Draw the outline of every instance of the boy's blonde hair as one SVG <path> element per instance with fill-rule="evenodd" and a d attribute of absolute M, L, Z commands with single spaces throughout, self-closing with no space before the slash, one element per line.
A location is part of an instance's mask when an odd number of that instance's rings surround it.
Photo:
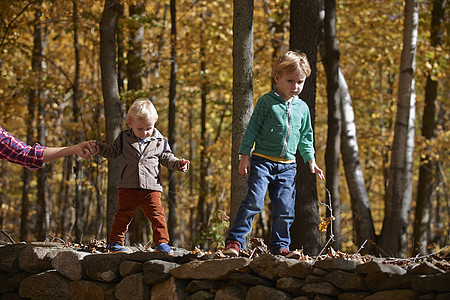
<path fill-rule="evenodd" d="M 156 110 L 153 104 L 150 100 L 144 98 L 140 98 L 136 100 L 135 100 L 131 106 L 130 107 L 127 114 L 127 122 L 129 122 L 131 118 L 140 119 L 145 119 L 147 118 L 155 121 L 155 123 L 158 118 L 158 115 Z"/>
<path fill-rule="evenodd" d="M 306 54 L 295 51 L 284 51 L 279 57 L 276 61 L 274 65 L 273 72 L 273 76 L 281 76 L 285 72 L 289 74 L 297 70 L 297 69 L 302 70 L 307 77 L 309 77 L 311 73 L 311 69 Z"/>

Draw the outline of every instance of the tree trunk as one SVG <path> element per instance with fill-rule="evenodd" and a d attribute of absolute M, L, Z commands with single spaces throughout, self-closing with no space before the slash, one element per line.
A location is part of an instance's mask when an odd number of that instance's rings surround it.
<path fill-rule="evenodd" d="M 169 6 L 170 5 L 164 4 L 164 10 L 162 20 L 162 24 L 161 31 L 159 37 L 158 45 L 156 53 L 155 61 L 150 68 L 150 74 L 152 74 L 154 78 L 158 78 L 159 76 L 161 61 L 162 52 L 165 40 L 164 37 L 164 32 L 166 27 L 167 19 L 167 13 Z"/>
<path fill-rule="evenodd" d="M 116 29 L 117 49 L 117 77 L 118 83 L 119 95 L 125 92 L 125 82 L 127 70 L 125 55 L 125 44 L 126 42 L 124 36 L 124 32 L 123 27 L 121 23 L 121 17 L 123 17 L 124 10 L 124 6 L 122 4 L 120 14 L 118 20 L 118 25 Z M 126 112 L 131 104 L 130 104 L 127 101 L 126 106 Z"/>
<path fill-rule="evenodd" d="M 30 238 L 30 229 L 28 217 L 29 213 L 29 209 L 30 183 L 32 179 L 33 175 L 32 171 L 27 168 L 23 168 L 23 172 L 22 179 L 23 183 L 22 192 L 21 219 L 20 220 L 20 240 L 23 241 L 28 242 Z M 36 101 L 35 90 L 32 88 L 30 91 L 28 101 L 28 111 L 29 121 L 27 129 L 27 144 L 32 144 L 34 140 L 34 134 L 35 112 L 35 105 Z"/>
<path fill-rule="evenodd" d="M 419 179 L 414 222 L 413 243 L 413 255 L 427 255 L 427 246 L 430 241 L 430 228 L 433 186 L 433 172 L 435 165 L 432 161 L 429 155 L 425 154 L 421 159 L 419 174 Z M 436 123 L 436 104 L 438 83 L 432 75 L 433 70 L 428 74 L 425 90 L 425 105 L 422 120 L 422 135 L 427 141 L 431 140 L 435 137 Z M 433 6 L 431 28 L 430 27 L 431 35 L 430 40 L 431 46 L 436 47 L 442 45 L 442 37 L 443 33 L 441 29 L 445 13 L 446 0 L 433 0 Z"/>
<path fill-rule="evenodd" d="M 105 0 L 105 4 L 100 25 L 100 61 L 101 67 L 102 89 L 104 101 L 105 116 L 106 134 L 107 143 L 111 144 L 120 133 L 123 116 L 120 102 L 116 66 L 116 47 L 115 36 L 118 19 L 121 13 L 121 4 L 119 0 Z M 117 158 L 108 160 L 108 176 L 107 199 L 107 231 L 110 231 L 118 203 L 118 195 L 116 187 L 120 178 L 121 164 L 120 156 Z"/>
<path fill-rule="evenodd" d="M 47 188 L 47 178 L 50 174 L 48 165 L 44 165 L 44 166 L 37 170 L 37 216 L 36 225 L 37 241 L 44 241 L 48 235 L 50 222 L 50 213 L 49 200 L 47 199 L 48 193 Z M 38 100 L 38 126 L 37 130 L 38 134 L 38 140 L 41 145 L 46 145 L 45 139 L 46 141 L 47 130 L 45 120 L 44 98 L 41 95 Z M 40 87 L 37 89 L 41 89 Z"/>
<path fill-rule="evenodd" d="M 0 160 L 0 185 L 1 189 L 0 196 L 0 207 L 4 207 L 2 205 L 7 203 L 7 199 L 8 185 L 7 174 L 8 174 L 6 166 L 6 161 L 2 160 L 1 162 Z M 4 209 L 3 208 L 0 212 L 0 228 L 5 228 L 4 226 L 5 216 L 6 214 Z"/>
<path fill-rule="evenodd" d="M 286 31 L 286 24 L 289 20 L 286 18 L 278 18 L 274 17 L 270 7 L 266 1 L 265 5 L 266 13 L 268 21 L 269 30 L 271 38 L 272 52 L 272 62 L 275 62 L 280 55 L 284 46 L 284 41 L 283 36 Z M 276 83 L 273 77 L 272 78 L 271 83 L 272 89 L 276 89 Z M 263 211 L 260 213 L 264 213 L 264 209 Z M 270 237 L 270 232 L 268 236 Z"/>
<path fill-rule="evenodd" d="M 46 131 L 44 101 L 44 97 L 40 80 L 42 77 L 44 66 L 43 60 L 44 56 L 45 42 L 46 39 L 42 25 L 41 18 L 42 13 L 40 10 L 41 1 L 39 1 L 39 6 L 36 11 L 35 16 L 36 20 L 35 21 L 34 44 L 32 62 L 32 69 L 38 80 L 35 92 L 38 109 L 37 113 L 38 115 L 37 128 L 38 140 L 41 145 L 46 145 Z M 45 240 L 49 229 L 49 205 L 47 199 L 47 193 L 46 178 L 48 173 L 48 169 L 47 165 L 45 165 L 37 171 L 37 200 L 36 227 L 37 239 L 41 241 Z"/>
<path fill-rule="evenodd" d="M 296 203 L 296 216 L 291 228 L 291 249 L 303 249 L 305 254 L 312 255 L 318 255 L 323 246 L 321 236 L 318 227 L 320 221 L 316 183 L 316 179 L 315 175 L 311 173 L 308 166 L 303 163 L 303 159 L 298 152 L 297 156 Z M 319 2 L 311 0 L 304 1 L 298 0 L 292 0 L 290 11 L 290 49 L 294 50 L 298 50 L 306 54 L 311 66 L 311 74 L 306 81 L 302 92 L 299 97 L 306 102 L 310 111 L 312 125 L 314 129 L 315 121 L 316 76 L 317 50 L 319 31 Z"/>
<path fill-rule="evenodd" d="M 198 231 L 200 234 L 208 227 L 208 215 L 209 217 L 208 208 L 207 197 L 210 192 L 210 184 L 207 179 L 210 172 L 209 171 L 208 148 L 210 144 L 206 126 L 207 120 L 207 95 L 209 91 L 206 70 L 206 44 L 204 35 L 205 27 L 203 25 L 205 22 L 205 14 L 201 12 L 202 27 L 199 33 L 200 37 L 200 74 L 202 74 L 201 83 L 200 82 L 201 90 L 201 126 L 200 141 L 201 145 L 199 171 L 200 175 L 199 182 L 200 187 L 198 204 L 197 223 Z"/>
<path fill-rule="evenodd" d="M 355 233 L 355 244 L 359 247 L 363 245 L 367 240 L 369 242 L 361 253 L 370 253 L 371 246 L 375 240 L 375 231 L 368 197 L 363 174 L 359 160 L 359 154 L 358 145 L 354 115 L 351 98 L 345 78 L 340 69 L 339 71 L 339 88 L 341 101 L 342 125 L 342 138 L 341 147 L 342 157 L 346 180 L 350 195 L 353 214 Z"/>
<path fill-rule="evenodd" d="M 57 204 L 59 208 L 59 224 L 57 232 L 62 239 L 65 239 L 69 234 L 68 230 L 70 227 L 69 220 L 70 222 L 70 210 L 73 205 L 69 205 L 71 197 L 72 189 L 71 190 L 72 184 L 68 184 L 71 182 L 72 166 L 72 156 L 68 156 L 63 159 L 63 167 L 59 191 L 58 200 Z M 70 140 L 69 133 L 67 130 L 66 136 L 66 140 Z"/>
<path fill-rule="evenodd" d="M 29 213 L 30 191 L 30 183 L 33 177 L 33 173 L 27 168 L 23 168 L 23 172 L 22 203 L 21 212 L 20 235 L 20 240 L 29 242 L 30 236 L 30 229 L 28 217 Z M 29 119 L 27 130 L 27 144 L 33 144 L 35 140 L 34 136 L 35 132 L 36 112 L 37 99 L 38 95 L 37 87 L 31 85 L 28 100 L 28 111 Z M 41 58 L 38 46 L 40 43 L 42 32 L 40 19 L 41 13 L 39 9 L 35 12 L 35 16 L 33 42 L 33 48 L 31 66 L 33 73 L 38 72 L 41 65 Z M 39 2 L 39 8 L 41 3 Z"/>
<path fill-rule="evenodd" d="M 448 245 L 448 228 L 445 221 L 448 215 L 449 207 L 449 195 L 445 170 L 445 163 L 440 159 L 436 161 L 435 176 L 435 204 L 432 224 L 433 224 L 432 232 L 430 234 L 431 243 L 438 245 Z M 442 132 L 446 132 L 446 122 L 448 119 L 448 113 L 446 103 L 442 102 L 440 105 L 436 123 L 438 128 L 441 128 Z"/>
<path fill-rule="evenodd" d="M 247 191 L 247 182 L 245 177 L 239 174 L 239 149 L 241 140 L 250 119 L 253 109 L 253 14 L 254 0 L 234 0 L 233 5 L 234 9 L 233 20 L 233 106 L 232 133 L 231 173 L 231 192 L 230 215 L 232 224 L 240 204 L 246 195 Z"/>
<path fill-rule="evenodd" d="M 176 84 L 178 67 L 177 62 L 177 43 L 176 10 L 176 0 L 170 0 L 171 26 L 171 68 L 170 75 L 169 98 L 168 119 L 169 117 L 169 130 L 168 141 L 174 153 L 176 153 L 177 148 L 176 139 L 176 124 L 175 120 L 176 114 Z M 174 246 L 179 244 L 179 231 L 177 225 L 176 187 L 176 176 L 175 171 L 169 170 L 169 186 L 168 190 L 169 200 L 168 227 L 169 234 L 171 238 L 171 242 Z"/>
<path fill-rule="evenodd" d="M 75 239 L 80 242 L 81 237 L 85 234 L 87 221 L 84 216 L 87 209 L 87 202 L 83 194 L 82 182 L 83 180 L 83 171 L 81 158 L 75 155 L 73 159 L 75 165 L 74 169 L 75 181 L 75 193 L 74 197 L 75 207 Z M 73 121 L 77 126 L 78 128 L 82 128 L 80 123 L 81 112 L 79 108 L 79 103 L 82 97 L 79 84 L 80 80 L 80 56 L 78 36 L 78 16 L 77 1 L 72 1 L 73 5 L 73 13 L 72 17 L 74 34 L 73 38 L 73 42 L 75 58 L 75 73 L 73 85 L 73 96 L 72 100 Z M 83 131 L 79 130 L 74 130 L 72 133 L 72 143 L 75 144 L 82 142 Z"/>
<path fill-rule="evenodd" d="M 327 143 L 325 156 L 326 176 L 326 187 L 330 193 L 331 197 L 331 206 L 333 210 L 333 216 L 335 219 L 331 224 L 333 225 L 328 228 L 328 236 L 334 238 L 333 248 L 340 250 L 342 245 L 342 239 L 340 231 L 341 217 L 341 207 L 339 189 L 339 159 L 341 139 L 341 117 L 339 87 L 339 77 L 338 73 L 339 67 L 339 58 L 340 54 L 337 47 L 336 28 L 336 5 L 335 0 L 325 0 L 325 18 L 324 22 L 325 42 L 325 50 L 326 54 L 323 62 L 327 78 L 328 121 Z M 331 217 L 331 212 L 327 209 L 327 217 Z M 330 233 L 331 229 L 335 232 Z"/>
<path fill-rule="evenodd" d="M 136 21 L 131 22 L 130 30 L 129 45 L 128 56 L 127 54 L 128 61 L 127 65 L 128 87 L 129 90 L 138 91 L 142 89 L 143 64 L 142 53 L 142 46 L 144 35 L 144 26 L 141 20 L 144 16 L 145 12 L 145 5 L 143 2 L 137 1 L 135 5 L 130 5 L 129 10 L 130 17 L 135 16 L 131 19 Z"/>
<path fill-rule="evenodd" d="M 411 198 L 411 175 L 413 142 L 415 107 L 414 78 L 415 58 L 417 42 L 418 20 L 418 0 L 406 0 L 405 7 L 404 30 L 404 34 L 399 83 L 397 115 L 394 130 L 394 138 L 392 146 L 391 161 L 389 172 L 389 180 L 385 198 L 385 216 L 381 233 L 379 246 L 383 255 L 405 257 L 407 248 L 407 233 L 408 221 Z"/>
<path fill-rule="evenodd" d="M 138 93 L 142 88 L 142 81 L 143 73 L 142 71 L 144 68 L 142 56 L 142 46 L 144 34 L 144 26 L 142 20 L 145 14 L 145 6 L 143 2 L 138 2 L 134 5 L 130 5 L 129 12 L 131 19 L 129 29 L 130 34 L 129 41 L 129 48 L 127 55 L 128 62 L 126 66 L 127 67 L 128 87 L 128 91 Z M 130 225 L 127 236 L 131 244 L 140 243 L 146 244 L 150 232 L 149 220 L 145 216 L 140 208 L 138 208 L 135 213 L 132 223 Z"/>

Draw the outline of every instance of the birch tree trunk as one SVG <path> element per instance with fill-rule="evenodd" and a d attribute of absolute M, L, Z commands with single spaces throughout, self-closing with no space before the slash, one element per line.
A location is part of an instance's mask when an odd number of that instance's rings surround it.
<path fill-rule="evenodd" d="M 101 69 L 102 89 L 104 101 L 105 116 L 106 134 L 107 143 L 113 143 L 116 137 L 120 134 L 123 117 L 119 94 L 116 65 L 116 42 L 115 37 L 118 19 L 121 13 L 121 4 L 119 0 L 105 0 L 105 4 L 100 24 L 100 59 Z M 107 232 L 109 233 L 118 205 L 118 195 L 116 187 L 120 178 L 121 164 L 120 157 L 108 160 L 108 175 L 107 198 Z"/>
<path fill-rule="evenodd" d="M 168 141 L 174 153 L 177 154 L 176 133 L 176 124 L 175 120 L 176 114 L 176 85 L 178 65 L 177 64 L 177 47 L 176 0 L 170 0 L 171 26 L 171 37 L 170 41 L 171 45 L 171 68 L 170 75 L 169 98 L 169 107 L 168 111 L 169 125 L 169 130 Z M 168 229 L 172 244 L 177 245 L 179 244 L 180 237 L 177 225 L 176 188 L 176 180 L 175 171 L 169 170 L 169 202 L 168 225 Z"/>
<path fill-rule="evenodd" d="M 364 177 L 359 160 L 359 154 L 355 120 L 352 102 L 346 81 L 343 74 L 339 68 L 339 91 L 341 100 L 342 128 L 341 135 L 342 133 L 341 151 L 346 180 L 350 195 L 352 208 L 355 233 L 355 244 L 359 247 L 363 245 L 367 239 L 369 242 L 361 253 L 368 253 L 373 252 L 370 250 L 372 243 L 371 242 L 375 242 L 375 230 L 369 204 L 369 200 L 365 184 Z"/>
<path fill-rule="evenodd" d="M 415 59 L 417 42 L 418 24 L 418 0 L 406 0 L 405 5 L 404 32 L 402 55 L 400 69 L 397 112 L 389 171 L 389 180 L 385 198 L 385 216 L 381 233 L 379 245 L 383 255 L 401 257 L 405 257 L 407 248 L 407 232 L 409 212 L 411 200 L 412 154 L 414 147 L 414 127 L 415 105 L 414 81 Z"/>
<path fill-rule="evenodd" d="M 419 179 L 414 222 L 413 243 L 413 255 L 427 255 L 427 246 L 430 241 L 430 228 L 433 187 L 433 172 L 435 166 L 428 154 L 424 154 L 421 158 L 419 173 Z M 427 141 L 431 140 L 435 137 L 436 123 L 436 105 L 438 81 L 433 78 L 432 69 L 428 76 L 425 89 L 425 105 L 422 120 L 422 135 Z M 433 0 L 432 20 L 430 29 L 431 33 L 430 41 L 433 48 L 442 45 L 442 37 L 443 33 L 441 29 L 445 14 L 446 0 Z"/>
<path fill-rule="evenodd" d="M 240 143 L 253 111 L 253 16 L 254 0 L 233 0 L 233 65 L 233 108 L 232 131 L 231 175 L 231 192 L 230 215 L 232 224 L 240 204 L 246 195 L 247 191 L 247 182 L 245 177 L 239 174 L 239 151 Z"/>
<path fill-rule="evenodd" d="M 297 166 L 295 219 L 291 228 L 291 249 L 303 249 L 305 254 L 312 255 L 317 255 L 323 247 L 323 243 L 321 237 L 318 227 L 320 220 L 316 182 L 316 178 L 307 165 L 303 163 L 303 159 L 298 152 L 296 156 Z M 316 76 L 317 51 L 319 31 L 319 5 L 318 1 L 308 0 L 292 0 L 290 12 L 290 49 L 295 50 L 299 50 L 307 55 L 311 68 L 311 74 L 306 81 L 302 92 L 299 97 L 306 102 L 310 111 L 312 125 L 314 129 L 315 121 Z"/>
<path fill-rule="evenodd" d="M 328 123 L 327 142 L 325 157 L 326 175 L 326 187 L 331 195 L 331 206 L 333 210 L 333 215 L 335 219 L 332 224 L 328 229 L 328 236 L 334 235 L 334 239 L 333 248 L 340 250 L 342 245 L 342 238 L 340 233 L 341 219 L 341 207 L 339 189 L 339 157 L 341 145 L 341 114 L 339 88 L 339 58 L 340 54 L 337 46 L 336 29 L 336 5 L 335 0 L 325 0 L 325 17 L 324 21 L 325 43 L 325 50 L 326 54 L 323 62 L 327 78 Z M 327 209 L 327 217 L 331 217 L 331 212 Z M 334 232 L 330 232 L 331 228 Z"/>

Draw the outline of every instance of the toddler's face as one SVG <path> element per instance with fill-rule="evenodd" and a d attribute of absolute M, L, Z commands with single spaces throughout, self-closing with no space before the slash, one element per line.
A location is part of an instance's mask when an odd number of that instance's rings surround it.
<path fill-rule="evenodd" d="M 274 79 L 277 84 L 277 92 L 287 101 L 296 95 L 300 94 L 303 88 L 305 80 L 306 80 L 306 76 L 302 70 L 298 69 L 296 71 L 289 73 L 284 72 L 280 75 L 274 75 Z"/>
<path fill-rule="evenodd" d="M 138 138 L 144 139 L 151 136 L 153 133 L 154 129 L 155 121 L 149 118 L 139 119 L 141 118 L 132 117 L 128 122 L 129 127 Z"/>

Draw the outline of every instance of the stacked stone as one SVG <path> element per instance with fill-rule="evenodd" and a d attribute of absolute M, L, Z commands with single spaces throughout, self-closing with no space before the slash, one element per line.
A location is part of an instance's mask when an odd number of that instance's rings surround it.
<path fill-rule="evenodd" d="M 165 253 L 145 252 L 105 254 L 92 254 L 58 246 L 17 244 L 0 246 L 0 299 L 124 299 L 128 300 L 141 299 L 245 299 L 249 300 L 276 299 L 316 300 L 325 299 L 402 299 L 450 299 L 450 271 L 425 261 L 415 264 L 409 264 L 408 268 L 386 263 L 384 259 L 371 258 L 363 262 L 347 258 L 331 258 L 315 261 L 296 260 L 265 254 L 253 259 L 241 257 L 235 258 L 217 258 L 199 257 L 183 249 L 177 249 L 172 257 Z"/>

